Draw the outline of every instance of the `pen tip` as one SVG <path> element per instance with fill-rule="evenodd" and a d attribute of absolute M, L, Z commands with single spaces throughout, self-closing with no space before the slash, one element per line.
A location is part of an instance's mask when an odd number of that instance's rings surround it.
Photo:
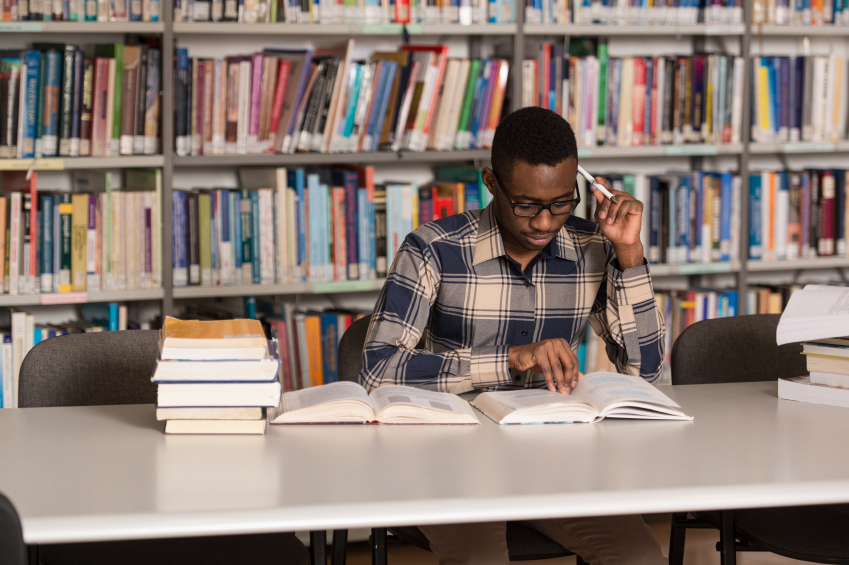
<path fill-rule="evenodd" d="M 615 196 L 612 196 L 611 199 L 612 202 L 616 204 L 618 204 L 619 203 Z"/>

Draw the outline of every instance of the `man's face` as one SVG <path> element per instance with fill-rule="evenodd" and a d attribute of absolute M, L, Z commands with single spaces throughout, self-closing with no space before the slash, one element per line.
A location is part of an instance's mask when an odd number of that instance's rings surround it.
<path fill-rule="evenodd" d="M 577 159 L 569 158 L 553 167 L 542 165 L 533 166 L 523 161 L 515 161 L 511 177 L 498 179 L 502 189 L 513 203 L 546 204 L 571 200 L 575 197 L 575 192 L 577 169 Z M 514 214 L 507 200 L 496 187 L 494 174 L 487 170 L 484 175 L 484 180 L 493 196 L 496 216 L 508 251 L 516 246 L 528 251 L 539 252 L 554 238 L 570 215 L 552 215 L 549 210 L 544 210 L 535 217 L 519 217 Z"/>

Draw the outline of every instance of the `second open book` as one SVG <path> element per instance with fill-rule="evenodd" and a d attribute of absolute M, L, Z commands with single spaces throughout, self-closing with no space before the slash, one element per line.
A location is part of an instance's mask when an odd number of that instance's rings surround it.
<path fill-rule="evenodd" d="M 583 376 L 570 396 L 541 389 L 524 389 L 482 393 L 475 398 L 472 405 L 496 422 L 502 424 L 581 422 L 594 422 L 606 417 L 615 418 L 686 420 L 693 419 L 681 411 L 679 406 L 659 390 L 639 377 L 610 373 L 598 372 Z M 284 394 L 279 407 L 269 409 L 268 419 L 273 424 L 341 423 L 444 424 L 475 424 L 480 423 L 469 403 L 455 395 L 395 385 L 380 387 L 369 394 L 356 382 L 340 382 Z"/>

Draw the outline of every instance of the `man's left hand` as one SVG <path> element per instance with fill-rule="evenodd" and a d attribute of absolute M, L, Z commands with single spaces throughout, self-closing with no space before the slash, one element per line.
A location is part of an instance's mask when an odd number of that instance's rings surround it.
<path fill-rule="evenodd" d="M 615 196 L 619 203 L 617 204 L 606 198 L 599 190 L 595 190 L 593 194 L 599 202 L 594 215 L 594 219 L 600 227 L 602 232 L 612 244 L 621 269 L 623 270 L 643 264 L 644 254 L 640 234 L 642 222 L 643 204 L 627 193 L 620 191 L 613 190 L 610 184 L 603 177 L 596 177 L 596 181 L 604 186 Z"/>

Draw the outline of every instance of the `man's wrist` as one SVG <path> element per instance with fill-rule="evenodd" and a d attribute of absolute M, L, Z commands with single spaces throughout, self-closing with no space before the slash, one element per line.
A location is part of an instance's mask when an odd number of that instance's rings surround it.
<path fill-rule="evenodd" d="M 613 249 L 618 261 L 620 270 L 624 271 L 631 268 L 641 266 L 644 264 L 644 250 L 641 242 L 637 244 L 626 246 L 618 246 L 614 245 Z"/>

